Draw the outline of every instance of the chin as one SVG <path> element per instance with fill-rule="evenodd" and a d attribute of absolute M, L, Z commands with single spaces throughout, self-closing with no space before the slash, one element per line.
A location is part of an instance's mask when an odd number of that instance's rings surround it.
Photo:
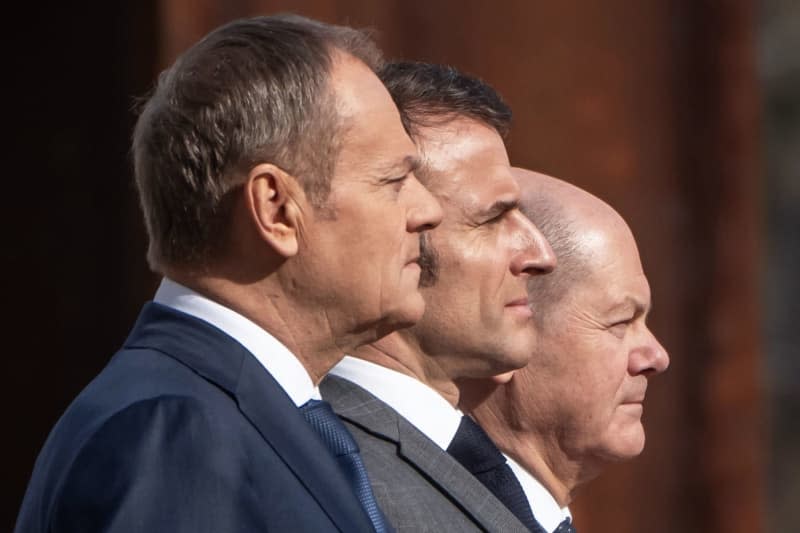
<path fill-rule="evenodd" d="M 599 432 L 587 434 L 585 443 L 589 444 L 588 449 L 592 450 L 591 454 L 598 458 L 601 462 L 614 463 L 630 460 L 640 455 L 644 448 L 645 442 L 645 435 L 643 426 L 640 420 L 634 420 L 626 416 L 615 419 L 609 423 L 603 425 L 604 429 Z"/>
<path fill-rule="evenodd" d="M 403 303 L 403 305 L 399 306 L 387 313 L 381 321 L 382 327 L 379 329 L 387 331 L 382 331 L 382 336 L 399 329 L 404 329 L 415 325 L 422 317 L 425 311 L 425 303 L 420 293 L 417 291 L 415 295 L 410 295 Z"/>
<path fill-rule="evenodd" d="M 511 372 L 525 367 L 530 361 L 534 351 L 526 344 L 523 348 L 519 348 L 514 350 L 509 350 L 502 362 L 504 368 L 500 368 L 498 374 L 502 372 Z"/>
<path fill-rule="evenodd" d="M 496 350 L 492 352 L 488 351 L 478 352 L 473 356 L 475 364 L 473 370 L 469 374 L 471 378 L 488 379 L 498 384 L 504 384 L 512 380 L 514 373 L 526 366 L 529 361 L 529 357 L 524 357 L 509 353 L 505 351 Z"/>
<path fill-rule="evenodd" d="M 504 362 L 507 363 L 508 370 L 518 369 L 523 367 L 529 363 L 531 358 L 538 348 L 537 343 L 538 338 L 529 322 L 522 328 L 515 328 L 516 330 L 507 331 L 503 345 Z"/>
<path fill-rule="evenodd" d="M 616 462 L 629 460 L 634 458 L 641 454 L 644 448 L 645 442 L 645 438 L 644 431 L 640 423 L 637 427 L 629 428 L 620 435 L 616 436 L 615 441 L 608 451 L 611 459 Z"/>

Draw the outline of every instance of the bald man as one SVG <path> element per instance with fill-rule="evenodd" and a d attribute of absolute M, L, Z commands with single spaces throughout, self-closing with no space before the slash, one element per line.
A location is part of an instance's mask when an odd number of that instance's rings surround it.
<path fill-rule="evenodd" d="M 531 326 L 537 330 L 536 348 L 528 365 L 515 373 L 508 383 L 497 388 L 482 404 L 472 408 L 472 414 L 507 457 L 528 498 L 536 519 L 545 531 L 570 531 L 568 506 L 577 487 L 597 476 L 607 464 L 636 457 L 644 448 L 645 434 L 642 424 L 643 404 L 649 379 L 668 368 L 668 354 L 645 324 L 650 307 L 650 290 L 631 231 L 618 213 L 598 198 L 563 181 L 520 169 L 513 170 L 522 192 L 521 209 L 547 237 L 560 264 L 551 274 L 528 279 L 529 300 L 533 311 Z M 463 398 L 476 396 L 474 386 Z"/>

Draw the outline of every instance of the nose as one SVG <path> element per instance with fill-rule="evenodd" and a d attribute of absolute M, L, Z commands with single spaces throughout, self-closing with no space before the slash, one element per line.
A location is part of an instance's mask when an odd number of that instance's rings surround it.
<path fill-rule="evenodd" d="M 518 210 L 515 214 L 519 224 L 519 244 L 516 248 L 511 264 L 511 271 L 515 275 L 527 274 L 533 276 L 552 272 L 556 266 L 557 262 L 556 256 L 548 241 L 534 223 Z"/>
<path fill-rule="evenodd" d="M 429 190 L 422 185 L 414 176 L 410 176 L 408 186 L 413 189 L 409 197 L 409 202 L 410 206 L 408 210 L 407 223 L 407 232 L 419 232 L 432 229 L 439 225 L 442 220 L 443 214 L 441 206 L 438 201 Z"/>
<path fill-rule="evenodd" d="M 666 350 L 648 328 L 644 326 L 642 342 L 632 352 L 629 361 L 629 371 L 631 375 L 645 374 L 648 377 L 664 372 L 669 366 L 669 356 Z"/>

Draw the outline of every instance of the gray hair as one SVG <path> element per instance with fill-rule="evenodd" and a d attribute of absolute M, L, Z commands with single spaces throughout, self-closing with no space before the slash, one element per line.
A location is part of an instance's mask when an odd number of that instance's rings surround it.
<path fill-rule="evenodd" d="M 359 59 L 376 71 L 381 67 L 381 54 L 367 34 L 347 27 L 329 25 L 292 14 L 236 20 L 209 33 L 159 76 L 157 84 L 143 105 L 133 135 L 133 157 L 136 183 L 149 237 L 148 262 L 157 271 L 168 265 L 202 266 L 225 241 L 233 202 L 231 192 L 244 183 L 248 170 L 259 163 L 270 162 L 296 176 L 315 208 L 322 205 L 328 196 L 341 136 L 341 123 L 329 81 L 335 51 L 340 51 Z"/>

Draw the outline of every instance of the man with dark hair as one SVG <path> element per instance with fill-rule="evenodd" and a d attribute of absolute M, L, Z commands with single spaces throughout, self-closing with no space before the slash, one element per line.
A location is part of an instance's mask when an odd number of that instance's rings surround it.
<path fill-rule="evenodd" d="M 509 471 L 496 447 L 488 460 L 468 461 L 466 456 L 475 456 L 463 437 L 487 438 L 457 410 L 459 379 L 484 378 L 512 371 L 525 365 L 533 349 L 535 333 L 528 325 L 530 310 L 527 303 L 526 280 L 549 272 L 555 264 L 551 249 L 537 229 L 518 209 L 519 189 L 512 176 L 503 138 L 510 125 L 511 111 L 491 87 L 450 67 L 413 63 L 400 63 L 387 66 L 380 74 L 399 107 L 403 121 L 417 145 L 422 161 L 418 176 L 442 203 L 444 214 L 442 225 L 424 235 L 421 284 L 427 310 L 417 325 L 351 351 L 322 384 L 323 394 L 349 426 L 360 446 L 378 501 L 395 527 L 409 531 L 524 531 L 529 509 L 519 508 L 521 488 L 508 493 Z"/>
<path fill-rule="evenodd" d="M 17 523 L 17 532 L 110 531 L 230 532 L 275 531 L 387 531 L 389 527 L 377 505 L 352 437 L 320 398 L 317 384 L 344 353 L 418 320 L 425 310 L 419 289 L 419 234 L 440 222 L 441 207 L 414 176 L 418 155 L 383 84 L 374 73 L 381 58 L 371 41 L 359 32 L 290 15 L 237 20 L 215 30 L 189 49 L 159 79 L 137 122 L 133 142 L 136 181 L 150 241 L 148 258 L 152 268 L 165 276 L 153 302 L 147 303 L 123 347 L 69 407 L 52 432 L 37 461 Z"/>
<path fill-rule="evenodd" d="M 509 458 L 509 462 L 526 493 L 537 521 L 545 533 L 572 531 L 568 506 L 578 486 L 593 478 L 609 463 L 638 456 L 644 445 L 644 431 L 641 420 L 648 379 L 668 368 L 669 356 L 645 324 L 650 307 L 650 289 L 642 268 L 634 239 L 624 220 L 606 203 L 584 191 L 565 182 L 533 172 L 517 169 L 513 170 L 522 190 L 521 210 L 541 229 L 558 257 L 559 267 L 551 276 L 531 279 L 527 285 L 533 312 L 531 328 L 537 331 L 537 343 L 528 366 L 516 372 L 509 382 L 496 388 L 486 401 L 476 401 L 471 413 Z M 461 386 L 463 396 L 475 396 L 475 382 L 472 387 Z"/>

